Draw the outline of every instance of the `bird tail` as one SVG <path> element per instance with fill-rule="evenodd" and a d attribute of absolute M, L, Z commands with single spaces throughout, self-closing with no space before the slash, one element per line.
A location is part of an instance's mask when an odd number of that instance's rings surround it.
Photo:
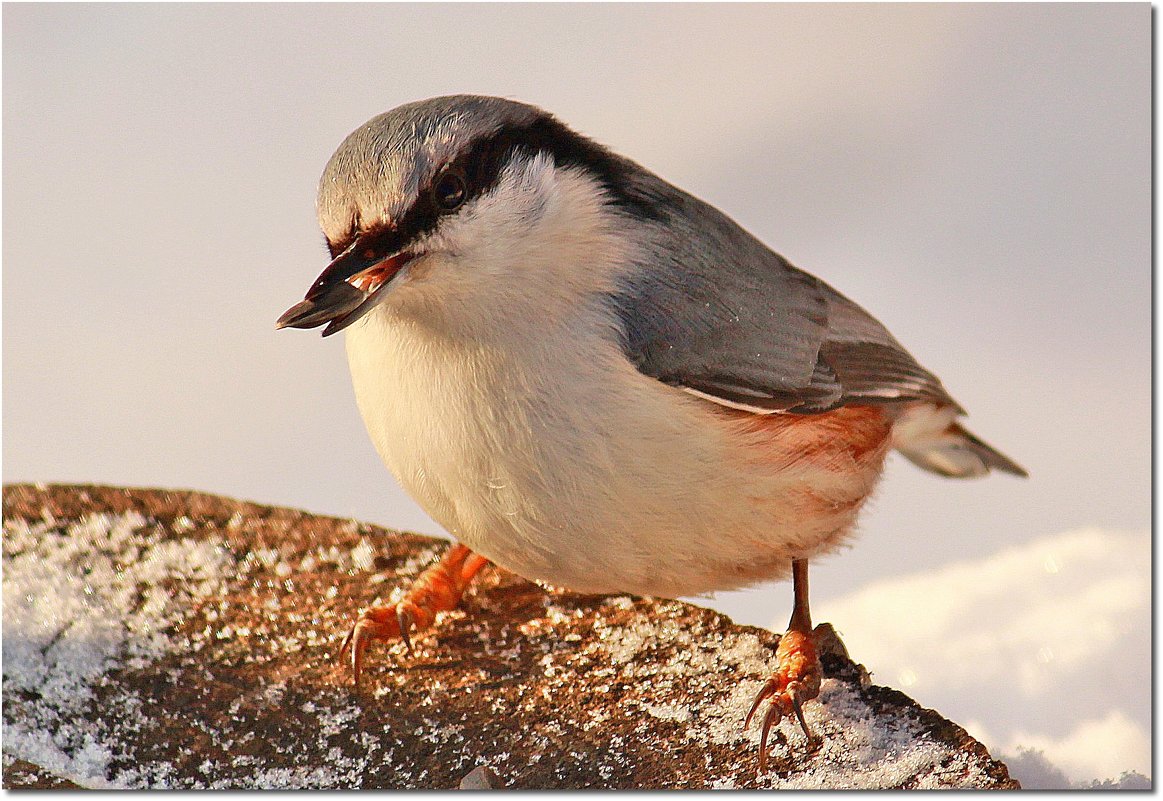
<path fill-rule="evenodd" d="M 915 404 L 907 408 L 893 424 L 893 446 L 914 464 L 924 469 L 947 477 L 964 478 L 984 476 L 994 469 L 1022 477 L 1028 476 L 1026 470 L 1009 458 L 968 431 L 955 420 L 959 412 L 957 408 L 949 405 Z"/>

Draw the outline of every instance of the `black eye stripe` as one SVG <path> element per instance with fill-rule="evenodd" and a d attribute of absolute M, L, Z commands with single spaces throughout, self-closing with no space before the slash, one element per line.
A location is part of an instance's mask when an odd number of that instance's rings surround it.
<path fill-rule="evenodd" d="M 505 127 L 488 136 L 477 139 L 457 158 L 437 171 L 420 191 L 416 202 L 393 226 L 375 237 L 375 250 L 386 255 L 400 250 L 410 242 L 433 231 L 442 216 L 450 211 L 437 203 L 435 197 L 438 181 L 449 174 L 460 175 L 464 181 L 464 196 L 456 208 L 471 202 L 496 187 L 502 171 L 514 151 L 520 150 L 532 155 L 542 152 L 550 153 L 558 167 L 569 166 L 584 168 L 599 181 L 607 193 L 607 203 L 636 216 L 659 220 L 663 213 L 653 197 L 634 180 L 635 165 L 574 131 L 547 114 L 526 125 Z M 330 248 L 333 257 L 349 245 L 361 231 L 354 230 Z"/>

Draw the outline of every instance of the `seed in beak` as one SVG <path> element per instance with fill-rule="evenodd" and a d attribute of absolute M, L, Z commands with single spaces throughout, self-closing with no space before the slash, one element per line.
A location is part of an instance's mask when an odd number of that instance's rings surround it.
<path fill-rule="evenodd" d="M 397 274 L 405 262 L 411 258 L 411 254 L 400 254 L 395 257 L 386 260 L 355 274 L 347 279 L 347 283 L 366 294 L 373 293 Z"/>
<path fill-rule="evenodd" d="M 369 294 L 374 291 L 385 282 L 388 276 L 385 275 L 385 271 L 377 267 L 373 267 L 359 273 L 348 279 L 348 283 L 366 294 Z"/>

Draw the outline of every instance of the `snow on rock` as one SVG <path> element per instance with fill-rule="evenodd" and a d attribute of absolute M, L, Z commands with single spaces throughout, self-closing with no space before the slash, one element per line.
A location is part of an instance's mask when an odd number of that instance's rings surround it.
<path fill-rule="evenodd" d="M 862 669 L 840 654 L 828 656 L 821 698 L 805 707 L 807 721 L 825 740 L 811 752 L 797 726 L 782 723 L 769 746 L 768 772 L 757 775 L 758 730 L 741 726 L 754 694 L 770 672 L 776 636 L 682 602 L 550 592 L 495 568 L 485 571 L 460 611 L 443 615 L 435 629 L 414 635 L 415 654 L 408 656 L 399 642 L 370 649 L 362 689 L 332 660 L 356 613 L 413 578 L 440 548 L 437 541 L 345 521 L 192 493 L 109 488 L 15 485 L 4 491 L 4 787 L 293 788 L 748 788 L 1013 787 L 1007 771 L 959 727 L 895 691 L 871 685 Z"/>
<path fill-rule="evenodd" d="M 222 568 L 231 560 L 222 546 L 208 540 L 165 539 L 137 512 L 116 515 L 93 513 L 76 520 L 58 521 L 48 512 L 40 520 L 4 519 L 3 639 L 4 717 L 5 752 L 42 766 L 68 779 L 91 779 L 94 786 L 104 786 L 103 776 L 112 757 L 109 743 L 103 741 L 99 724 L 89 725 L 82 714 L 94 701 L 94 689 L 110 671 L 122 666 L 142 666 L 173 647 L 164 631 L 179 621 L 186 606 L 223 587 Z M 130 716 L 138 710 L 128 697 L 123 711 Z"/>

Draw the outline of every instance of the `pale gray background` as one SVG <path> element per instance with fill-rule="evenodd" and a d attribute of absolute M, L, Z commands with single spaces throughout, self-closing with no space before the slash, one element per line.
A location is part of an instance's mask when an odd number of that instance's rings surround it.
<path fill-rule="evenodd" d="M 824 278 L 877 315 L 971 412 L 971 428 L 1030 469 L 1032 478 L 953 482 L 931 477 L 894 457 L 854 548 L 815 567 L 812 595 L 819 609 L 871 583 L 999 553 L 1033 539 L 1085 526 L 1146 532 L 1150 519 L 1150 7 L 1137 5 L 761 6 L 495 6 L 490 5 L 361 6 L 7 5 L 3 11 L 4 151 L 3 480 L 69 481 L 193 488 L 435 533 L 439 529 L 401 492 L 378 462 L 357 416 L 340 339 L 273 329 L 274 319 L 300 296 L 328 260 L 313 217 L 314 184 L 340 139 L 368 118 L 403 102 L 454 91 L 497 94 L 533 102 L 719 207 L 800 266 Z M 1142 630 L 1089 703 L 1062 686 L 1059 702 L 1018 712 L 1004 693 L 965 701 L 990 727 L 1065 736 L 1073 722 L 1113 704 L 1149 732 L 1149 631 Z M 711 602 L 743 622 L 767 625 L 790 610 L 790 587 L 771 585 Z"/>

